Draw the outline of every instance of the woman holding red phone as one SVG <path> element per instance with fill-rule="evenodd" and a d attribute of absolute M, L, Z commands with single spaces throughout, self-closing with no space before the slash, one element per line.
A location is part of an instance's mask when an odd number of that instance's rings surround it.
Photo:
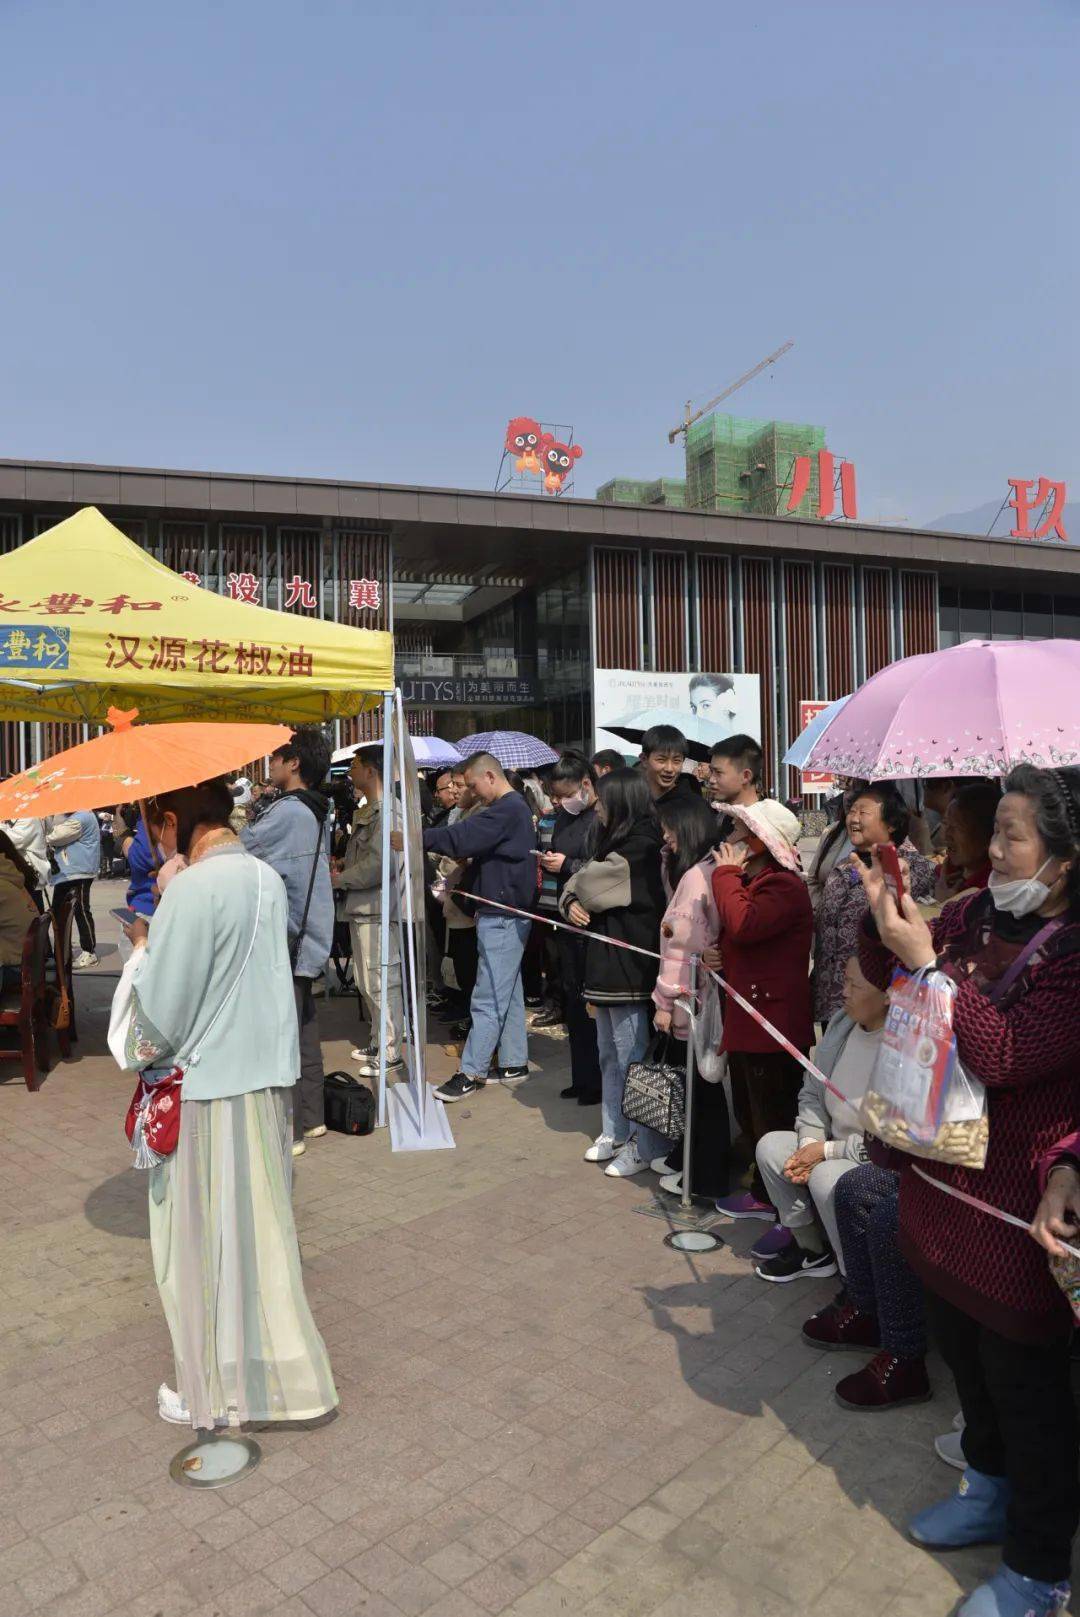
<path fill-rule="evenodd" d="M 1080 1435 L 1070 1382 L 1071 1312 L 1039 1245 L 1027 1234 L 948 1194 L 964 1191 L 1033 1225 L 1036 1239 L 1051 1246 L 1054 1199 L 1038 1210 L 1038 1169 L 1077 1125 L 1080 1044 L 1080 768 L 1040 770 L 1024 764 L 1008 775 L 989 850 L 992 868 L 986 889 L 948 904 L 931 926 L 906 897 L 898 908 L 885 886 L 880 860 L 860 873 L 870 909 L 860 940 L 860 962 L 866 978 L 885 988 L 898 962 L 912 971 L 934 964 L 956 984 L 953 1024 L 958 1060 L 986 1086 L 989 1139 L 985 1166 L 978 1171 L 936 1162 L 902 1166 L 899 1197 L 899 1249 L 925 1287 L 928 1322 L 955 1381 L 965 1422 L 961 1443 L 967 1466 L 959 1493 L 916 1515 L 908 1529 L 915 1541 L 931 1550 L 1001 1542 L 1003 1565 L 961 1608 L 961 1617 L 1049 1617 L 1067 1602 L 1072 1541 L 1080 1518 Z"/>
<path fill-rule="evenodd" d="M 842 1008 L 845 964 L 857 950 L 859 928 L 869 906 L 855 864 L 868 862 L 874 846 L 889 844 L 908 867 L 907 888 L 916 901 L 929 901 L 934 889 L 935 868 L 931 861 L 919 853 L 908 838 L 909 812 L 894 785 L 886 782 L 863 786 L 849 806 L 846 821 L 854 858 L 835 867 L 826 879 L 815 918 L 814 1015 L 823 1026 Z"/>

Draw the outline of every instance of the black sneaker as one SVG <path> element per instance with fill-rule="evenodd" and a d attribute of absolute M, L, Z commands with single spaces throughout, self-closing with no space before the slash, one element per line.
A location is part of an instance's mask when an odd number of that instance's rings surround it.
<path fill-rule="evenodd" d="M 468 1036 L 471 1026 L 469 1021 L 463 1020 L 451 1024 L 449 1031 L 452 1038 L 457 1041 L 464 1041 Z"/>
<path fill-rule="evenodd" d="M 535 1029 L 542 1029 L 561 1026 L 564 1020 L 561 1008 L 554 1006 L 549 1006 L 542 1010 L 533 1020 L 531 1025 Z"/>
<path fill-rule="evenodd" d="M 530 1073 L 530 1067 L 526 1064 L 521 1066 L 495 1068 L 492 1076 L 494 1080 L 508 1087 L 514 1087 L 528 1078 Z"/>
<path fill-rule="evenodd" d="M 837 1275 L 838 1268 L 834 1254 L 828 1249 L 821 1253 L 810 1253 L 802 1249 L 794 1239 L 790 1245 L 766 1261 L 756 1266 L 755 1273 L 764 1280 L 777 1283 L 784 1283 L 798 1279 L 826 1278 Z"/>
<path fill-rule="evenodd" d="M 470 1096 L 483 1087 L 484 1080 L 478 1080 L 459 1072 L 444 1084 L 435 1089 L 436 1096 L 446 1103 L 459 1101 Z"/>

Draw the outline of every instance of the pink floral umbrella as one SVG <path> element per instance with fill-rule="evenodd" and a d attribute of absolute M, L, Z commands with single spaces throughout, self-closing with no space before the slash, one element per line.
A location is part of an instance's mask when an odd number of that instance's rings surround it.
<path fill-rule="evenodd" d="M 889 779 L 960 775 L 999 777 L 1023 761 L 1046 768 L 1080 763 L 1080 640 L 1063 639 L 1038 641 L 971 641 L 940 652 L 905 658 L 881 670 L 858 689 L 817 740 L 802 768 L 866 779 Z"/>

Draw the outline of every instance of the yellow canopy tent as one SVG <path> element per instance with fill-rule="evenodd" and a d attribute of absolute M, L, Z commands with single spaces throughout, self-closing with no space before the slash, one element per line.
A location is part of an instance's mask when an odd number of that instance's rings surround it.
<path fill-rule="evenodd" d="M 393 637 L 387 632 L 360 629 L 232 601 L 189 583 L 128 539 L 96 509 L 89 506 L 0 559 L 0 718 L 34 721 L 80 721 L 103 725 L 109 708 L 137 708 L 143 722 L 188 719 L 267 720 L 295 723 L 356 715 L 394 688 Z"/>

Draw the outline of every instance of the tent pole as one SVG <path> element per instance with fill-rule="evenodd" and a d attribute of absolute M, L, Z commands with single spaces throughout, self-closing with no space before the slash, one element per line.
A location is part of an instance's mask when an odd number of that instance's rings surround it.
<path fill-rule="evenodd" d="M 388 994 L 392 851 L 390 844 L 390 833 L 392 828 L 393 782 L 393 691 L 384 692 L 383 709 L 383 795 L 381 841 L 381 877 L 379 997 L 377 1126 L 386 1127 L 386 1081 L 388 1018 Z"/>
<path fill-rule="evenodd" d="M 416 1083 L 415 1094 L 419 1137 L 423 1139 L 425 1130 L 426 1104 L 424 1065 L 425 1050 L 421 1041 L 418 993 L 420 946 L 413 906 L 412 872 L 411 866 L 408 804 L 409 794 L 416 790 L 416 784 L 411 771 L 408 781 L 401 771 L 408 755 L 401 691 L 398 687 L 394 696 L 397 726 L 396 742 L 401 783 L 404 862 L 404 932 L 401 951 L 403 972 L 408 965 L 408 993 L 411 1011 L 412 1031 L 412 1062 Z"/>

